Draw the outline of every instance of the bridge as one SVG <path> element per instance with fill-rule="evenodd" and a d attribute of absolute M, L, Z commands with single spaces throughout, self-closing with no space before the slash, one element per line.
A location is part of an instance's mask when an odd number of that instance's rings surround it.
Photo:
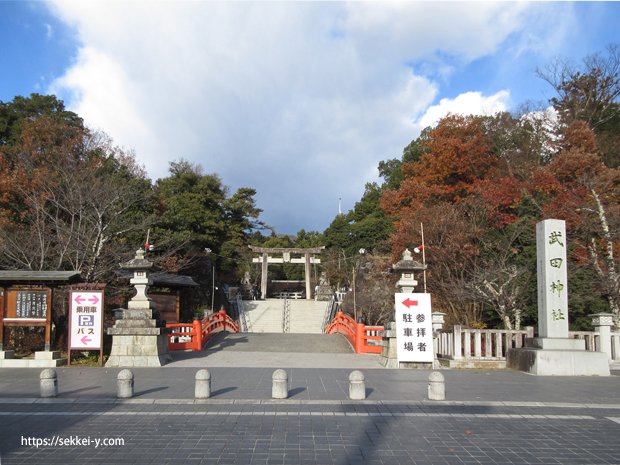
<path fill-rule="evenodd" d="M 323 358 L 323 365 L 337 364 L 338 360 L 347 359 L 347 364 L 358 363 L 365 368 L 369 364 L 376 368 L 376 358 L 381 352 L 379 331 L 383 330 L 383 326 L 369 326 L 354 322 L 350 316 L 336 310 L 333 302 L 318 302 L 305 300 L 273 299 L 244 301 L 239 298 L 234 303 L 233 307 L 238 316 L 235 321 L 223 310 L 190 323 L 167 324 L 169 349 L 174 355 L 175 363 L 181 366 L 199 366 L 201 359 L 208 359 L 209 364 L 252 366 L 254 359 L 259 358 L 262 366 L 270 366 L 269 361 L 273 361 L 274 366 L 292 366 L 292 358 L 299 358 L 295 363 L 303 365 L 304 356 L 314 363 Z M 353 359 L 359 355 L 370 354 L 375 356 L 364 361 L 358 357 L 357 363 Z"/>

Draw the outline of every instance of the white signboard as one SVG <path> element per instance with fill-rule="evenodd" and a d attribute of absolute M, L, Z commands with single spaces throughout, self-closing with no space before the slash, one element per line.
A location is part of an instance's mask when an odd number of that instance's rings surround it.
<path fill-rule="evenodd" d="M 433 362 L 434 356 L 431 309 L 431 296 L 427 293 L 395 293 L 395 314 L 397 337 L 397 353 L 399 362 Z"/>
<path fill-rule="evenodd" d="M 102 346 L 103 318 L 103 291 L 72 291 L 70 300 L 69 349 L 84 350 L 100 350 Z"/>

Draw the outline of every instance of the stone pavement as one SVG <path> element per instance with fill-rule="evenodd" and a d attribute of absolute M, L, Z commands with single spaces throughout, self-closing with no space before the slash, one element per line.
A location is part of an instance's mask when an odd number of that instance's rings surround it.
<path fill-rule="evenodd" d="M 320 464 L 331 465 L 360 464 L 620 464 L 620 372 L 608 377 L 537 377 L 514 371 L 474 371 L 442 370 L 446 380 L 446 401 L 425 401 L 429 370 L 362 369 L 366 377 L 367 401 L 348 401 L 348 375 L 359 361 L 335 360 L 335 356 L 361 357 L 347 354 L 280 353 L 289 377 L 289 400 L 270 400 L 272 367 L 259 367 L 262 355 L 239 351 L 231 366 L 211 366 L 202 358 L 175 353 L 176 362 L 167 367 L 135 369 L 135 397 L 127 400 L 115 399 L 117 369 L 69 367 L 58 369 L 59 397 L 52 399 L 39 399 L 38 369 L 0 369 L 0 464 L 143 464 Z M 204 401 L 193 400 L 194 376 L 198 368 L 207 366 L 212 374 L 212 398 Z M 362 363 L 379 363 L 372 355 Z M 318 356 L 333 357 L 331 362 Z"/>

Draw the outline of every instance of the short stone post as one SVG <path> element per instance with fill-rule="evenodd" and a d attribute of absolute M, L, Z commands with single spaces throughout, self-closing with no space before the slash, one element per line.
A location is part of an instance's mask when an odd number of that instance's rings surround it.
<path fill-rule="evenodd" d="M 128 369 L 123 369 L 118 373 L 117 378 L 117 398 L 132 398 L 134 393 L 134 376 L 132 371 Z"/>
<path fill-rule="evenodd" d="M 462 351 L 462 329 L 461 325 L 454 325 L 453 330 L 453 360 L 459 360 L 463 358 Z"/>
<path fill-rule="evenodd" d="M 273 372 L 272 379 L 272 398 L 277 399 L 284 399 L 288 398 L 288 375 L 286 371 L 282 369 L 278 369 Z"/>
<path fill-rule="evenodd" d="M 49 368 L 43 370 L 40 374 L 40 396 L 43 398 L 52 397 L 56 397 L 58 394 L 58 389 L 57 374 L 54 369 Z"/>
<path fill-rule="evenodd" d="M 445 383 L 444 376 L 439 372 L 432 372 L 429 377 L 428 394 L 428 400 L 445 400 Z"/>
<path fill-rule="evenodd" d="M 601 352 L 606 353 L 609 361 L 613 360 L 612 359 L 611 328 L 613 325 L 613 314 L 609 313 L 600 313 L 591 315 L 593 324 L 595 331 L 599 336 L 599 343 L 596 349 Z"/>
<path fill-rule="evenodd" d="M 359 370 L 355 370 L 350 373 L 349 378 L 349 398 L 352 400 L 362 400 L 366 399 L 366 395 L 365 380 L 364 374 Z"/>
<path fill-rule="evenodd" d="M 432 320 L 432 327 L 434 332 L 437 332 L 443 330 L 443 325 L 445 321 L 445 319 L 446 313 L 440 312 L 434 312 L 431 314 Z"/>
<path fill-rule="evenodd" d="M 439 353 L 443 349 L 441 346 L 441 340 L 440 340 L 443 327 L 445 320 L 446 313 L 438 312 L 433 312 L 431 315 L 432 320 L 433 338 L 433 345 L 434 353 L 433 364 L 433 368 L 439 368 L 440 364 L 437 358 L 445 354 Z"/>
<path fill-rule="evenodd" d="M 196 373 L 195 378 L 195 399 L 208 399 L 211 395 L 211 377 L 210 372 L 206 369 L 201 369 Z"/>

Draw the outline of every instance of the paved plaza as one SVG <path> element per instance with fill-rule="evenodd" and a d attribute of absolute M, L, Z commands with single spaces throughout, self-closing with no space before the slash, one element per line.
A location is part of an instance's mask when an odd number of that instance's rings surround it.
<path fill-rule="evenodd" d="M 380 368 L 378 357 L 340 353 L 276 353 L 289 377 L 289 400 L 271 400 L 272 366 L 258 366 L 269 352 L 226 351 L 228 366 L 218 366 L 218 359 L 207 351 L 201 358 L 191 353 L 175 354 L 175 361 L 167 367 L 135 369 L 134 398 L 125 400 L 116 399 L 116 376 L 120 369 L 70 367 L 57 369 L 59 394 L 55 399 L 39 398 L 39 369 L 0 369 L 0 464 L 264 464 L 336 464 L 620 464 L 620 372 L 614 371 L 611 377 L 538 377 L 515 371 L 442 370 L 446 380 L 446 401 L 426 401 L 429 370 L 392 370 Z M 367 401 L 348 401 L 348 376 L 352 369 L 361 369 L 366 376 Z M 212 377 L 212 398 L 194 401 L 194 376 L 198 369 L 208 367 Z"/>

